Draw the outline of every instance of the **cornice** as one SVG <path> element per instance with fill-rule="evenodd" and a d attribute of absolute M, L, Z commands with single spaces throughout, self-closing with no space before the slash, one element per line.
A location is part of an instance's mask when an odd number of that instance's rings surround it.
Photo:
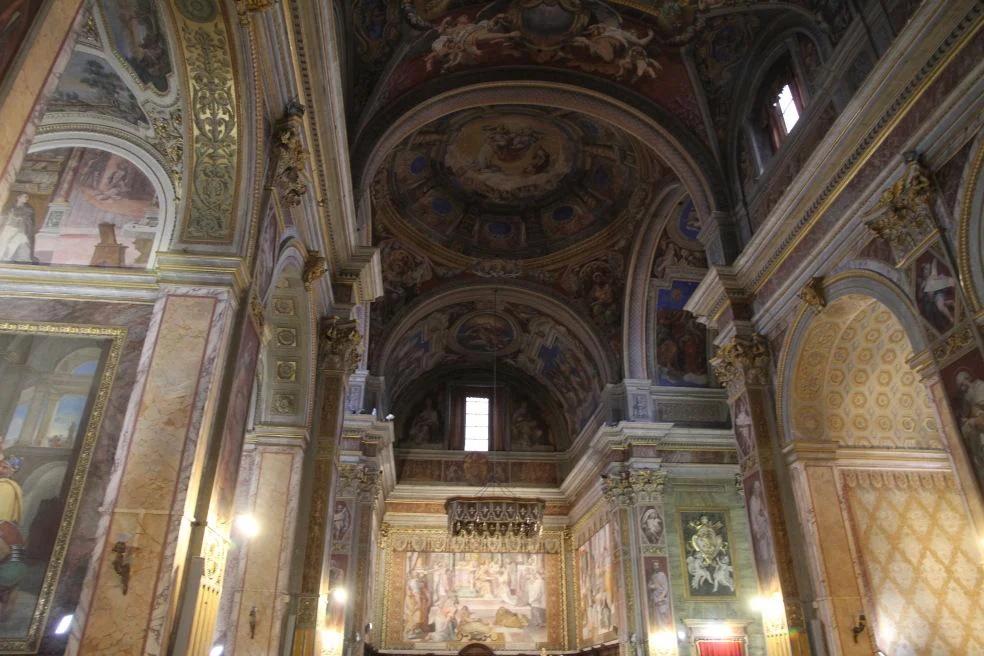
<path fill-rule="evenodd" d="M 153 303 L 159 295 L 160 287 L 157 276 L 153 271 L 113 269 L 109 270 L 92 267 L 42 267 L 31 265 L 3 264 L 0 268 L 0 295 L 9 296 L 74 300 L 79 299 Z"/>
<path fill-rule="evenodd" d="M 204 255 L 168 252 L 158 254 L 157 271 L 158 278 L 161 283 L 176 284 L 187 286 L 211 286 L 230 288 L 234 296 L 238 298 L 247 287 L 250 279 L 244 258 L 216 255 Z"/>
<path fill-rule="evenodd" d="M 957 7 L 949 3 L 923 3 L 913 18 L 897 37 L 834 124 L 821 146 L 814 151 L 784 195 L 734 264 L 738 282 L 745 290 L 758 291 L 841 193 L 931 83 L 981 27 L 984 8 L 975 2 L 968 13 L 965 6 Z M 913 56 L 912 43 L 935 43 L 940 44 L 922 62 Z M 828 180 L 822 187 L 816 183 L 821 180 Z"/>

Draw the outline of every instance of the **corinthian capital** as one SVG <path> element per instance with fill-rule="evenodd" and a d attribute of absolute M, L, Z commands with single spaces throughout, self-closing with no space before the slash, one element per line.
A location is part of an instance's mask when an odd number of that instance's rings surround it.
<path fill-rule="evenodd" d="M 660 469 L 636 469 L 627 467 L 610 471 L 602 476 L 602 489 L 604 497 L 613 509 L 630 506 L 636 503 L 650 503 L 657 502 L 661 499 L 666 479 L 666 472 Z"/>
<path fill-rule="evenodd" d="M 340 497 L 354 497 L 364 501 L 371 501 L 377 496 L 381 486 L 380 471 L 366 464 L 340 464 L 339 469 L 339 475 L 337 492 Z"/>
<path fill-rule="evenodd" d="M 890 244 L 897 267 L 903 265 L 918 248 L 936 233 L 936 225 L 932 211 L 933 187 L 927 171 L 920 162 L 916 153 L 910 151 L 904 154 L 907 165 L 905 174 L 884 192 L 875 206 L 869 213 L 870 218 L 865 224 L 871 231 Z"/>
<path fill-rule="evenodd" d="M 341 319 L 337 317 L 329 317 L 324 320 L 319 337 L 319 365 L 322 370 L 341 371 L 347 374 L 354 372 L 361 358 L 362 352 L 362 337 L 358 330 L 356 321 L 349 319 Z"/>
<path fill-rule="evenodd" d="M 759 385 L 767 383 L 769 372 L 769 351 L 767 341 L 760 335 L 756 334 L 750 337 L 736 336 L 730 341 L 721 346 L 711 361 L 718 381 L 725 385 L 743 382 L 747 384 Z"/>

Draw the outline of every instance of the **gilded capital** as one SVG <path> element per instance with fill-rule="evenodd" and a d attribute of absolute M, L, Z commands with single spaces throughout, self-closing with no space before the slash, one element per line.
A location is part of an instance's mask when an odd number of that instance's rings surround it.
<path fill-rule="evenodd" d="M 637 469 L 627 468 L 610 472 L 602 475 L 602 485 L 603 495 L 612 508 L 626 507 L 638 503 L 648 503 L 657 502 L 661 499 L 666 479 L 666 472 L 660 469 Z"/>
<path fill-rule="evenodd" d="M 927 171 L 913 151 L 905 154 L 906 169 L 902 177 L 884 192 L 868 215 L 869 219 L 864 223 L 871 231 L 890 245 L 897 266 L 902 266 L 918 248 L 936 233 L 936 225 L 932 211 L 933 187 Z"/>
<path fill-rule="evenodd" d="M 319 366 L 323 369 L 344 372 L 349 375 L 354 372 L 362 356 L 362 337 L 358 330 L 356 321 L 351 319 L 343 319 L 336 317 L 329 317 L 323 322 L 319 338 Z"/>
<path fill-rule="evenodd" d="M 767 341 L 760 335 L 756 334 L 751 337 L 736 336 L 730 341 L 720 347 L 711 361 L 716 377 L 724 386 L 742 381 L 747 384 L 760 385 L 765 384 L 769 375 L 769 363 L 770 359 Z"/>

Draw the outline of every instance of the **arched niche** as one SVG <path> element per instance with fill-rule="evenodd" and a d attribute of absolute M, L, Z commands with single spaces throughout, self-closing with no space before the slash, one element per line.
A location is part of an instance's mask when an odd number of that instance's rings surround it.
<path fill-rule="evenodd" d="M 824 283 L 826 306 L 818 314 L 806 308 L 800 313 L 784 344 L 779 365 L 779 406 L 785 440 L 835 441 L 846 446 L 888 448 L 942 449 L 943 439 L 932 397 L 908 362 L 912 355 L 928 347 L 915 307 L 894 282 L 872 271 L 850 270 L 833 276 Z"/>
<path fill-rule="evenodd" d="M 298 243 L 290 242 L 283 249 L 274 271 L 264 304 L 267 335 L 262 348 L 261 363 L 257 375 L 257 390 L 253 412 L 254 424 L 306 426 L 310 418 L 314 377 L 315 347 L 314 336 L 314 319 L 310 295 L 301 278 L 304 264 L 304 255 Z"/>
<path fill-rule="evenodd" d="M 17 173 L 4 212 L 19 213 L 26 227 L 17 234 L 11 232 L 7 250 L 0 254 L 5 262 L 153 269 L 158 251 L 166 250 L 174 230 L 176 211 L 175 191 L 171 180 L 160 161 L 149 151 L 122 137 L 73 130 L 40 134 L 34 141 Z"/>

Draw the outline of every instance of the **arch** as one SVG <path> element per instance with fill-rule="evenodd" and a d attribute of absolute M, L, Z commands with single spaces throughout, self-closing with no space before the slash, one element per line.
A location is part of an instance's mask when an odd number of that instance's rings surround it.
<path fill-rule="evenodd" d="M 626 284 L 623 319 L 623 362 L 625 377 L 629 379 L 652 379 L 652 373 L 649 369 L 649 349 L 647 323 L 650 316 L 649 299 L 649 282 L 659 238 L 669 219 L 669 212 L 684 194 L 678 186 L 670 186 L 655 200 L 653 208 L 639 231 L 630 256 Z"/>
<path fill-rule="evenodd" d="M 282 248 L 264 302 L 266 321 L 272 334 L 263 344 L 256 380 L 257 388 L 252 412 L 255 424 L 283 424 L 306 426 L 310 418 L 313 404 L 315 346 L 313 338 L 315 321 L 310 294 L 305 288 L 301 275 L 303 270 L 306 252 L 297 240 L 289 240 Z"/>
<path fill-rule="evenodd" d="M 960 280 L 964 281 L 966 294 L 977 311 L 984 305 L 984 132 L 976 138 L 972 152 L 972 156 L 965 169 L 961 182 L 962 192 L 959 197 L 961 205 L 958 210 L 957 243 L 958 264 L 961 271 Z"/>
<path fill-rule="evenodd" d="M 727 201 L 713 160 L 702 145 L 681 131 L 667 128 L 675 122 L 664 112 L 652 107 L 641 108 L 631 103 L 631 93 L 620 93 L 618 99 L 607 94 L 570 83 L 508 79 L 500 81 L 471 84 L 437 92 L 429 85 L 414 95 L 424 98 L 394 119 L 391 112 L 381 112 L 360 136 L 378 131 L 380 135 L 369 144 L 363 138 L 353 153 L 354 186 L 361 199 L 368 191 L 368 186 L 388 154 L 406 137 L 423 126 L 441 117 L 469 108 L 508 104 L 521 104 L 573 109 L 616 126 L 649 145 L 676 175 L 693 199 L 699 215 L 704 222 L 708 221 L 714 211 L 727 211 Z M 367 210 L 366 203 L 360 203 L 362 210 Z"/>
<path fill-rule="evenodd" d="M 844 336 L 849 322 L 875 307 L 886 310 L 892 329 L 897 328 L 904 338 L 904 357 L 900 357 L 908 371 L 912 372 L 905 360 L 929 347 L 916 310 L 899 285 L 886 277 L 870 270 L 852 269 L 835 275 L 824 281 L 823 288 L 827 306 L 819 314 L 804 306 L 793 323 L 784 343 L 779 362 L 777 383 L 780 432 L 788 442 L 796 439 L 795 433 L 793 386 L 800 382 L 797 369 L 812 344 L 817 354 L 812 356 L 816 361 L 813 365 L 821 374 L 819 391 L 824 391 L 824 377 L 829 369 L 829 360 L 820 363 L 821 352 L 825 347 L 829 352 Z M 918 386 L 928 403 L 932 403 L 926 389 L 913 371 L 913 384 Z M 822 321 L 827 322 L 828 326 L 821 326 Z M 818 428 L 818 434 L 827 434 Z M 827 335 L 822 335 L 817 331 L 825 331 Z M 822 337 L 826 343 L 819 343 Z"/>
<path fill-rule="evenodd" d="M 94 347 L 84 347 L 73 351 L 64 356 L 55 366 L 54 371 L 61 373 L 74 374 L 75 369 L 80 366 L 93 362 L 97 365 L 102 353 L 101 349 Z"/>
<path fill-rule="evenodd" d="M 148 149 L 139 146 L 129 140 L 113 135 L 94 133 L 76 129 L 46 132 L 38 135 L 28 150 L 28 154 L 61 148 L 82 148 L 105 151 L 123 158 L 132 164 L 146 176 L 154 189 L 160 207 L 159 230 L 155 239 L 147 265 L 147 269 L 153 269 L 158 251 L 165 250 L 172 242 L 176 222 L 177 210 L 176 190 L 171 179 L 160 160 Z"/>
<path fill-rule="evenodd" d="M 391 330 L 382 348 L 380 357 L 377 361 L 384 374 L 397 343 L 420 322 L 439 309 L 460 301 L 472 300 L 496 290 L 498 302 L 503 304 L 512 301 L 527 305 L 534 304 L 543 314 L 556 319 L 589 349 L 589 354 L 604 382 L 614 382 L 615 369 L 606 349 L 592 327 L 568 307 L 552 296 L 515 285 L 505 285 L 501 281 L 476 283 L 446 291 L 418 302 Z"/>

